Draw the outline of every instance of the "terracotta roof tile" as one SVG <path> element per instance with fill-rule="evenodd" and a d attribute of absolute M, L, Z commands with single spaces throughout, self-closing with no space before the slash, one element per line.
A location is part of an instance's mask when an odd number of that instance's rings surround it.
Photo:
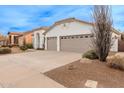
<path fill-rule="evenodd" d="M 24 33 L 21 32 L 8 32 L 9 35 L 20 35 Z"/>

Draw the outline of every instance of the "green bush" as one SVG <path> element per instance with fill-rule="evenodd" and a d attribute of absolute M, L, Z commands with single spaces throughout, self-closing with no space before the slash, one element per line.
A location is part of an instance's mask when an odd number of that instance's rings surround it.
<path fill-rule="evenodd" d="M 0 48 L 0 54 L 7 54 L 11 53 L 11 49 L 9 48 Z"/>
<path fill-rule="evenodd" d="M 98 57 L 95 51 L 94 50 L 90 50 L 88 51 L 85 53 L 84 53 L 82 57 L 84 58 L 93 59 L 98 59 Z"/>
<path fill-rule="evenodd" d="M 32 49 L 33 47 L 33 45 L 31 44 L 27 44 L 25 45 L 28 49 Z"/>
<path fill-rule="evenodd" d="M 20 49 L 24 51 L 28 49 L 27 46 L 20 46 Z"/>

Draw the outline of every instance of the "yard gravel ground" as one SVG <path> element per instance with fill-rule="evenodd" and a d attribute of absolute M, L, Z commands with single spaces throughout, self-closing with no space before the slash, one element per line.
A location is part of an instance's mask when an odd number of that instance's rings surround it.
<path fill-rule="evenodd" d="M 119 88 L 123 88 L 124 86 L 124 72 L 122 71 L 110 68 L 104 63 L 102 63 L 97 60 L 95 60 L 91 62 L 80 62 L 80 60 L 79 60 L 61 67 L 55 69 L 47 72 L 43 74 L 45 74 L 46 75 L 57 82 L 65 86 L 65 87 L 72 88 L 84 88 L 86 87 L 85 84 L 87 80 L 91 80 L 96 81 L 98 82 L 97 87 L 100 88 L 114 88 L 118 87 Z M 72 67 L 71 68 L 71 69 L 68 68 Z M 90 59 L 89 61 L 91 61 Z"/>

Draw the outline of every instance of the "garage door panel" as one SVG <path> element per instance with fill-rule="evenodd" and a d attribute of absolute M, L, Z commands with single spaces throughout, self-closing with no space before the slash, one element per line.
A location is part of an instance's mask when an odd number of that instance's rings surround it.
<path fill-rule="evenodd" d="M 57 38 L 55 37 L 52 37 L 48 38 L 48 50 L 57 50 Z"/>
<path fill-rule="evenodd" d="M 80 37 L 78 38 L 79 37 L 75 38 L 68 37 L 70 38 L 62 39 L 61 40 L 61 51 L 65 51 L 76 52 L 83 52 L 81 53 L 88 51 L 89 49 L 90 51 L 92 47 L 91 43 L 92 45 L 91 38 L 81 38 Z"/>

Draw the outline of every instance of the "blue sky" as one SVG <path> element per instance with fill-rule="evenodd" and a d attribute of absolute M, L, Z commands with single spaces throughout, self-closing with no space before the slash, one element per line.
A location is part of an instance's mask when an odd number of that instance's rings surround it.
<path fill-rule="evenodd" d="M 10 5 L 10 6 L 1 5 L 0 8 L 0 33 L 4 34 L 6 35 L 9 31 L 18 32 L 22 31 L 26 31 L 37 28 L 37 27 L 46 26 L 50 26 L 55 22 L 59 20 L 67 18 L 74 17 L 78 19 L 90 22 L 93 21 L 91 14 L 91 13 L 93 6 L 81 5 L 82 6 L 71 5 L 66 6 L 68 5 L 63 6 L 61 5 L 56 6 L 54 5 L 48 6 L 44 5 L 38 6 L 39 5 L 28 6 L 24 6 L 20 5 L 14 6 Z M 114 27 L 119 30 L 124 31 L 124 6 L 112 6 L 112 10 L 113 24 Z"/>

